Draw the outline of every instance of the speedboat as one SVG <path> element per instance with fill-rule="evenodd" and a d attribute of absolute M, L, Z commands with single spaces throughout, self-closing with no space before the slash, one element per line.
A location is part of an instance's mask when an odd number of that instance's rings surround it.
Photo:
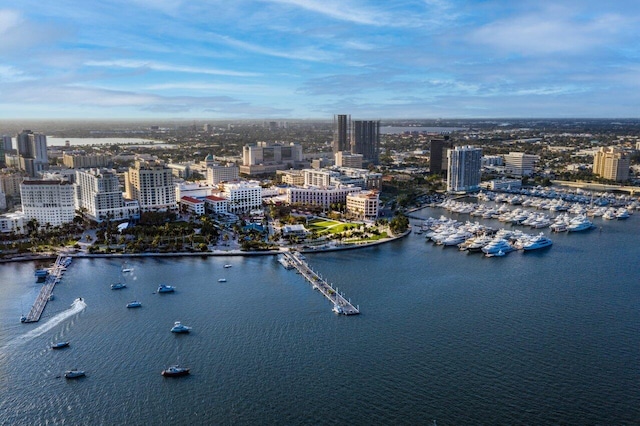
<path fill-rule="evenodd" d="M 81 370 L 74 369 L 70 370 L 69 370 L 64 373 L 64 377 L 68 379 L 74 379 L 78 378 L 83 377 L 85 376 L 85 372 Z"/>
<path fill-rule="evenodd" d="M 546 237 L 542 234 L 532 238 L 523 244 L 521 248 L 525 251 L 529 251 L 532 250 L 539 249 L 551 246 L 554 243 L 550 239 Z"/>
<path fill-rule="evenodd" d="M 142 302 L 136 301 L 131 301 L 133 302 L 129 302 L 126 306 L 128 308 L 137 308 L 142 306 L 141 303 Z"/>
<path fill-rule="evenodd" d="M 189 333 L 192 328 L 184 325 L 179 321 L 176 321 L 171 329 L 171 332 L 176 333 Z"/>
<path fill-rule="evenodd" d="M 174 286 L 162 284 L 158 287 L 157 292 L 160 293 L 165 293 L 174 292 L 175 290 Z"/>
<path fill-rule="evenodd" d="M 190 369 L 185 367 L 181 367 L 178 365 L 173 365 L 164 370 L 162 370 L 161 375 L 167 377 L 176 377 L 188 375 L 190 371 Z"/>
<path fill-rule="evenodd" d="M 126 287 L 126 284 L 121 282 L 119 283 L 115 283 L 110 286 L 112 290 L 117 290 L 122 289 Z"/>
<path fill-rule="evenodd" d="M 57 342 L 52 344 L 51 347 L 53 349 L 58 349 L 65 348 L 69 346 L 69 342 L 67 341 L 63 341 L 61 342 Z"/>

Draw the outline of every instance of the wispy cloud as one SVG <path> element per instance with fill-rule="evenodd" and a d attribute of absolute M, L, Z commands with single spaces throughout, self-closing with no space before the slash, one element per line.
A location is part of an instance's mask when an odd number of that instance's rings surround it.
<path fill-rule="evenodd" d="M 184 73 L 205 74 L 227 76 L 250 77 L 256 77 L 261 75 L 260 73 L 239 71 L 217 69 L 209 67 L 197 67 L 179 66 L 151 61 L 137 60 L 128 60 L 123 60 L 88 61 L 83 64 L 86 66 L 92 67 L 115 68 L 140 69 L 144 69 L 156 71 L 160 71 Z"/>
<path fill-rule="evenodd" d="M 288 59 L 316 62 L 321 62 L 328 61 L 333 59 L 333 55 L 318 49 L 314 46 L 306 46 L 304 50 L 292 50 L 287 48 L 275 49 L 235 39 L 229 36 L 216 34 L 211 34 L 212 37 L 227 45 L 246 51 L 263 55 Z"/>

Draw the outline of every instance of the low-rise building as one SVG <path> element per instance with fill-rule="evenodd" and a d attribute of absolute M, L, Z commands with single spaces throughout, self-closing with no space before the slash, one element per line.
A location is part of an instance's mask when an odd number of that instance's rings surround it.
<path fill-rule="evenodd" d="M 346 209 L 348 213 L 364 220 L 373 220 L 377 219 L 379 210 L 379 191 L 361 191 L 348 194 L 346 198 Z"/>
<path fill-rule="evenodd" d="M 181 211 L 183 211 L 200 216 L 205 214 L 205 201 L 193 197 L 187 196 L 181 197 L 179 203 Z"/>

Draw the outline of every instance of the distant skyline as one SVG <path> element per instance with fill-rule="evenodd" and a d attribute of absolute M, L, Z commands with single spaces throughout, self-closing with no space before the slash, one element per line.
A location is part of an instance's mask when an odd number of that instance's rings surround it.
<path fill-rule="evenodd" d="M 0 2 L 0 117 L 4 119 L 288 119 L 331 119 L 334 114 L 350 114 L 354 119 L 538 117 L 640 118 L 640 47 L 637 36 L 640 26 L 640 2 L 627 0 L 608 2 L 589 0 L 550 1 L 544 0 L 501 1 L 415 0 L 378 1 L 368 0 L 137 0 L 73 1 L 69 0 Z"/>

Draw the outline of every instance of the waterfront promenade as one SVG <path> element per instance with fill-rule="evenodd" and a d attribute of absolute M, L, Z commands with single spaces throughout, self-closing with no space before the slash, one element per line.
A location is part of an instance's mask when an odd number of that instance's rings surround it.
<path fill-rule="evenodd" d="M 318 290 L 329 300 L 334 304 L 334 312 L 345 315 L 356 315 L 360 313 L 359 309 L 352 305 L 351 302 L 338 292 L 338 288 L 334 289 L 332 285 L 325 280 L 318 274 L 311 269 L 298 252 L 284 252 L 283 255 L 286 259 L 306 280 L 310 282 L 313 287 Z"/>

